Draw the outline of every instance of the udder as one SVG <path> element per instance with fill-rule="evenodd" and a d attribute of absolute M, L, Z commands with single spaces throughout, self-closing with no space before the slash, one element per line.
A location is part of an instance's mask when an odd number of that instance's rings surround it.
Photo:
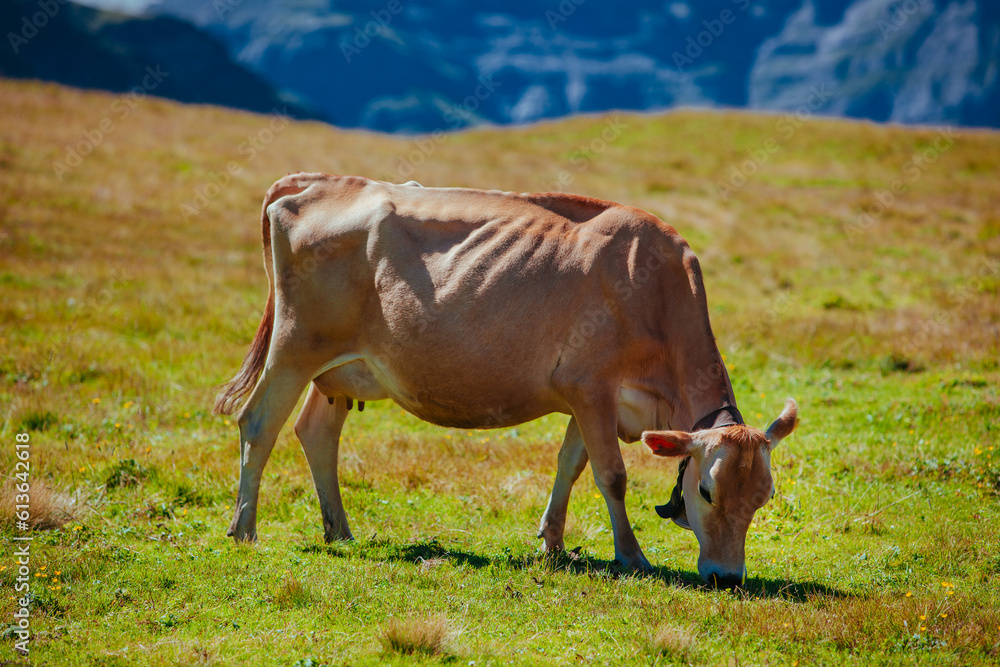
<path fill-rule="evenodd" d="M 342 395 L 360 401 L 372 401 L 385 399 L 391 396 L 373 374 L 363 358 L 355 357 L 327 370 L 317 377 L 313 381 L 319 391 L 326 396 L 331 397 Z"/>

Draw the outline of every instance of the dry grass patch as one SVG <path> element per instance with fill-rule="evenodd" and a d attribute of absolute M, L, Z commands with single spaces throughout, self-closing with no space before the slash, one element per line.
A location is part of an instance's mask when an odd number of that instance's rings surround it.
<path fill-rule="evenodd" d="M 421 570 L 427 572 L 447 563 L 447 559 L 434 557 L 428 559 L 418 558 Z"/>
<path fill-rule="evenodd" d="M 647 640 L 645 648 L 648 654 L 657 657 L 663 657 L 669 660 L 687 663 L 692 661 L 695 657 L 698 637 L 693 626 L 683 627 L 668 625 L 661 625 L 654 630 Z"/>
<path fill-rule="evenodd" d="M 279 607 L 283 609 L 304 608 L 314 603 L 315 598 L 310 587 L 294 576 L 289 574 L 277 588 L 274 594 L 273 599 L 274 603 Z"/>
<path fill-rule="evenodd" d="M 0 488 L 0 522 L 6 525 L 12 525 L 18 519 L 16 505 L 29 505 L 27 524 L 33 530 L 55 530 L 80 517 L 83 504 L 78 494 L 68 494 L 36 482 L 31 483 L 29 493 L 20 494 L 14 481 L 8 479 Z M 28 502 L 24 503 L 24 495 L 28 495 Z"/>
<path fill-rule="evenodd" d="M 407 655 L 444 656 L 451 652 L 450 644 L 454 638 L 455 632 L 447 618 L 441 614 L 425 618 L 390 619 L 380 632 L 379 641 L 386 652 Z"/>

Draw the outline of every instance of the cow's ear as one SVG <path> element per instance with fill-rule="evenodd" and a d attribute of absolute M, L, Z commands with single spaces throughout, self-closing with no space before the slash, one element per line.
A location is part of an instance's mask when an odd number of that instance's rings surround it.
<path fill-rule="evenodd" d="M 774 449 L 780 441 L 793 431 L 798 421 L 798 408 L 796 402 L 789 397 L 781 414 L 770 426 L 766 432 L 766 436 L 770 444 L 770 448 Z"/>
<path fill-rule="evenodd" d="M 685 456 L 689 455 L 693 442 L 691 434 L 680 431 L 647 431 L 642 434 L 642 440 L 651 450 L 655 455 L 668 457 Z"/>

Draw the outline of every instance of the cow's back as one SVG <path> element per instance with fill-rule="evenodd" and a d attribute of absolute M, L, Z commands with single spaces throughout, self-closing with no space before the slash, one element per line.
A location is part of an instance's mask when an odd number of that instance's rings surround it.
<path fill-rule="evenodd" d="M 302 193 L 281 199 L 273 213 L 287 239 L 285 264 L 301 268 L 323 248 L 317 267 L 288 292 L 286 303 L 297 302 L 320 346 L 325 340 L 331 355 L 359 354 L 393 399 L 427 421 L 458 425 L 504 425 L 567 409 L 555 380 L 573 370 L 614 373 L 642 366 L 662 353 L 672 300 L 682 310 L 690 310 L 686 243 L 668 226 L 643 211 L 595 199 L 559 194 L 523 194 L 462 189 L 401 186 L 349 177 L 329 177 L 312 181 Z"/>

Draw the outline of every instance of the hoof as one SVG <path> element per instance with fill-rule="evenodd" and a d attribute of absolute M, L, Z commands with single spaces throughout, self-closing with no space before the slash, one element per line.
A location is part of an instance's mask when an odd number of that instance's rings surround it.
<path fill-rule="evenodd" d="M 650 574 L 655 571 L 653 567 L 641 553 L 639 556 L 627 559 L 619 556 L 615 559 L 624 570 L 637 573 Z"/>
<path fill-rule="evenodd" d="M 236 526 L 230 526 L 227 532 L 227 536 L 233 538 L 235 542 L 252 544 L 257 541 L 257 536 L 255 530 L 245 531 L 247 530 L 242 530 Z"/>
<path fill-rule="evenodd" d="M 325 533 L 324 538 L 325 543 L 330 544 L 334 543 L 354 541 L 355 539 L 352 533 L 349 530 L 345 532 L 329 532 Z"/>
<path fill-rule="evenodd" d="M 553 541 L 546 540 L 540 548 L 541 551 L 548 553 L 556 553 L 565 551 L 565 545 L 563 540 Z"/>
<path fill-rule="evenodd" d="M 547 533 L 545 529 L 540 529 L 536 535 L 536 537 L 545 541 L 540 549 L 545 552 L 554 552 L 565 551 L 565 543 L 562 535 L 556 536 Z"/>

